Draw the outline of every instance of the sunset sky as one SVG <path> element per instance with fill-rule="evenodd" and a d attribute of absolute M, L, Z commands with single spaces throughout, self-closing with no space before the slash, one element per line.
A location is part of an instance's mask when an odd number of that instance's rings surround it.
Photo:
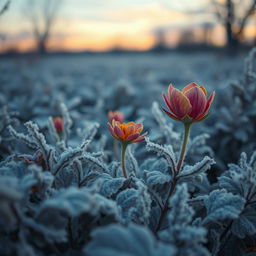
<path fill-rule="evenodd" d="M 52 31 L 52 36 L 48 45 L 50 49 L 78 51 L 83 50 L 94 50 L 98 51 L 111 49 L 115 47 L 119 47 L 127 49 L 146 50 L 152 47 L 155 43 L 155 38 L 153 32 L 158 28 L 164 28 L 168 30 L 168 36 L 167 41 L 170 46 L 175 46 L 178 42 L 181 29 L 194 30 L 196 35 L 200 38 L 200 31 L 199 26 L 204 22 L 211 22 L 214 26 L 213 32 L 214 44 L 219 45 L 223 45 L 225 41 L 223 29 L 221 26 L 216 24 L 216 20 L 210 8 L 208 12 L 200 11 L 207 6 L 208 0 L 133 0 L 55 0 L 61 2 L 57 18 Z M 11 48 L 23 51 L 30 50 L 34 45 L 34 41 L 31 32 L 31 28 L 29 23 L 24 14 L 24 10 L 27 0 L 12 0 L 9 10 L 5 14 L 0 17 L 0 33 L 5 39 L 0 41 L 0 52 Z M 248 34 L 254 35 L 254 29 L 248 29 Z M 1 7 L 6 0 L 0 0 Z M 190 10 L 190 14 L 186 14 L 186 10 Z M 36 1 L 45 1 L 43 0 L 33 0 Z"/>

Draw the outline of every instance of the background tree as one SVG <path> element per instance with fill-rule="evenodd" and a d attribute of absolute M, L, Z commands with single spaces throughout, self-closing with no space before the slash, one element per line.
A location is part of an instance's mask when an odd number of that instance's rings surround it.
<path fill-rule="evenodd" d="M 0 15 L 1 15 L 6 11 L 8 10 L 10 4 L 10 0 L 6 1 L 4 5 L 0 7 Z"/>
<path fill-rule="evenodd" d="M 194 1 L 184 0 L 179 1 L 169 0 L 162 0 L 162 3 L 165 8 L 189 15 L 193 20 L 193 17 L 198 17 L 202 14 L 202 18 L 206 15 L 213 14 L 217 19 L 224 27 L 226 36 L 226 44 L 227 48 L 230 52 L 234 52 L 239 44 L 244 43 L 244 32 L 247 25 L 256 13 L 256 0 L 205 0 L 203 3 L 199 2 L 195 5 Z M 212 28 L 205 27 L 203 23 L 202 25 L 206 36 L 207 33 L 207 42 L 211 41 Z M 212 20 L 209 15 L 209 21 Z"/>
<path fill-rule="evenodd" d="M 33 34 L 35 40 L 38 53 L 43 54 L 47 53 L 47 44 L 51 34 L 52 29 L 57 17 L 57 14 L 60 8 L 60 6 L 63 1 L 57 0 L 26 0 L 24 8 L 24 13 L 31 26 Z"/>
<path fill-rule="evenodd" d="M 251 16 L 255 13 L 256 7 L 256 0 L 228 0 L 222 1 L 216 0 L 212 0 L 213 6 L 214 6 L 217 17 L 225 27 L 227 43 L 227 47 L 232 50 L 237 49 L 238 44 L 243 41 L 244 33 L 245 28 Z"/>
<path fill-rule="evenodd" d="M 154 51 L 163 51 L 167 49 L 168 48 L 166 42 L 166 28 L 162 27 L 158 27 L 156 28 L 152 31 L 155 39 L 155 46 L 153 48 Z"/>
<path fill-rule="evenodd" d="M 6 1 L 5 1 L 3 5 L 1 3 L 0 8 L 0 16 L 1 16 L 8 10 L 10 6 L 10 2 L 12 1 L 8 0 Z M 0 32 L 0 47 L 2 48 L 4 44 L 6 37 L 5 33 Z"/>

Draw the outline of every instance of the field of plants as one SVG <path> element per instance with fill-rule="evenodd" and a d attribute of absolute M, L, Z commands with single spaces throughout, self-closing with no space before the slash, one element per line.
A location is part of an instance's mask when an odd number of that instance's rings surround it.
<path fill-rule="evenodd" d="M 256 256 L 256 150 L 256 52 L 256 48 L 249 53 L 232 57 L 210 53 L 126 54 L 66 55 L 24 58 L 0 58 L 0 256 L 210 256 Z"/>

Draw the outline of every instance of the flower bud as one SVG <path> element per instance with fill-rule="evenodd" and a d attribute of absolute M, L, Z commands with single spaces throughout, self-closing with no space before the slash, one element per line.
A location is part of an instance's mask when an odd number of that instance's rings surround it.
<path fill-rule="evenodd" d="M 169 85 L 168 91 L 168 95 L 163 94 L 164 101 L 168 109 L 162 108 L 167 115 L 173 119 L 185 122 L 193 122 L 200 121 L 207 117 L 210 108 L 215 96 L 215 92 L 212 92 L 207 100 L 207 94 L 206 89 L 202 86 L 200 86 L 195 83 L 191 83 L 184 87 L 182 91 L 180 91 L 172 86 L 174 85 Z"/>
<path fill-rule="evenodd" d="M 121 123 L 124 121 L 124 116 L 121 112 L 117 111 L 109 111 L 108 115 L 108 119 L 109 123 L 112 123 L 112 119 L 113 120 L 117 121 Z"/>

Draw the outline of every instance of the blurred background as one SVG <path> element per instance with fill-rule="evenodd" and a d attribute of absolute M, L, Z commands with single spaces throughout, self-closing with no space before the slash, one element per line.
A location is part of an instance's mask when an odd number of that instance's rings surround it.
<path fill-rule="evenodd" d="M 13 0 L 0 0 L 1 15 L 0 20 L 0 54 L 32 53 L 31 52 L 40 54 L 62 52 L 103 52 L 146 51 L 205 50 L 224 50 L 230 54 L 234 54 L 238 51 L 256 45 L 256 16 L 255 12 L 256 0 L 146 0 Z"/>

